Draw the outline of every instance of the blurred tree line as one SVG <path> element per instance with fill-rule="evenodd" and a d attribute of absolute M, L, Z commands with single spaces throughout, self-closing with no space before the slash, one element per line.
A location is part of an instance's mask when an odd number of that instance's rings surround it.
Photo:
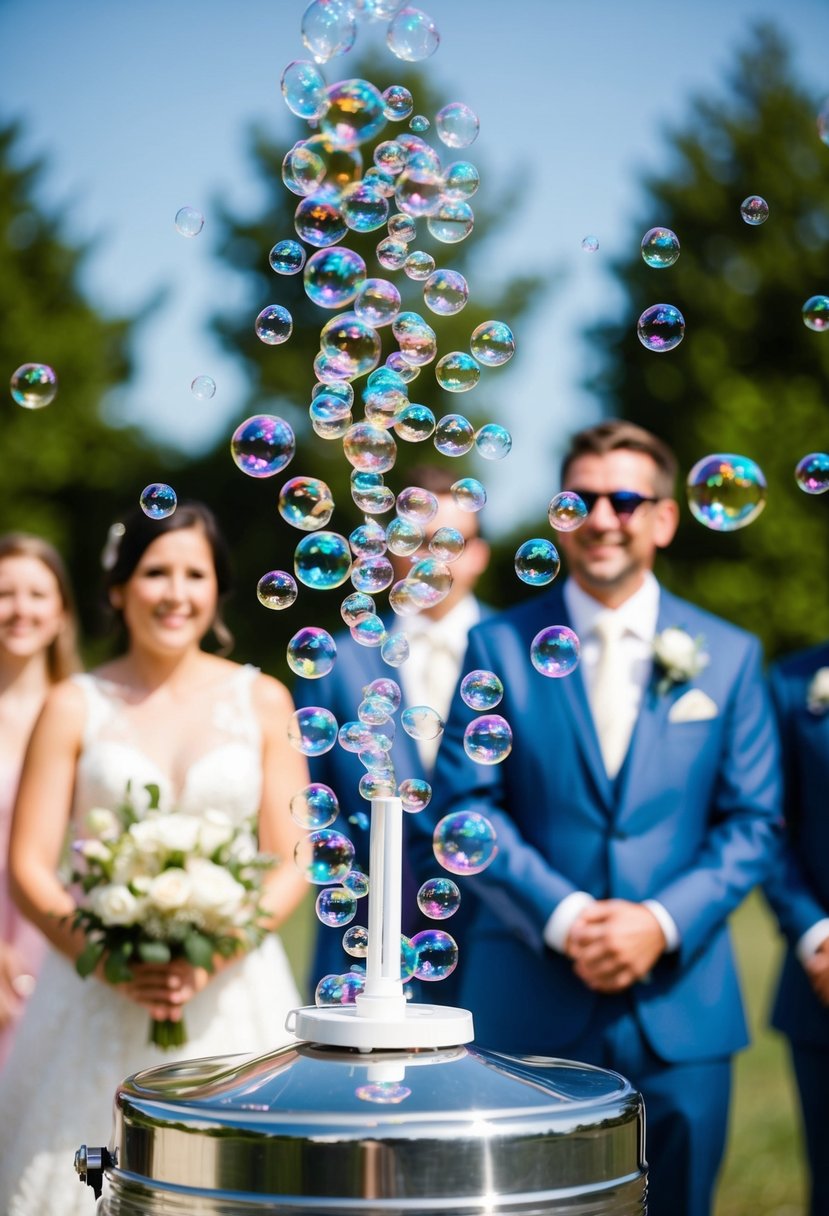
<path fill-rule="evenodd" d="M 760 633 L 772 654 L 829 635 L 827 498 L 808 497 L 794 485 L 793 466 L 808 451 L 826 449 L 824 392 L 829 362 L 829 338 L 805 329 L 799 312 L 808 295 L 829 292 L 829 152 L 815 134 L 816 103 L 797 84 L 786 47 L 771 29 L 759 29 L 736 58 L 725 96 L 694 101 L 682 129 L 667 134 L 666 171 L 643 182 L 642 222 L 631 232 L 630 255 L 610 268 L 626 299 L 618 324 L 590 333 L 599 369 L 591 381 L 609 414 L 633 419 L 661 434 L 677 451 L 683 471 L 710 451 L 735 451 L 755 458 L 768 475 L 769 504 L 758 520 L 743 532 L 720 536 L 701 527 L 684 510 L 682 529 L 662 571 L 671 587 Z M 250 133 L 251 159 L 266 191 L 265 206 L 249 217 L 218 203 L 219 255 L 244 281 L 247 306 L 212 319 L 217 336 L 244 364 L 250 392 L 221 441 L 197 460 L 159 449 L 146 434 L 107 421 L 107 395 L 130 376 L 130 332 L 141 318 L 108 318 L 89 306 L 77 284 L 87 250 L 69 247 L 57 217 L 47 215 L 33 201 L 40 165 L 19 165 L 13 126 L 0 129 L 0 299 L 5 319 L 0 345 L 8 375 L 23 361 L 47 362 L 57 369 L 61 386 L 54 406 L 32 413 L 7 401 L 0 458 L 0 529 L 26 527 L 56 540 L 73 570 L 87 634 L 95 626 L 100 553 L 109 524 L 147 481 L 169 480 L 181 497 L 201 497 L 215 508 L 233 548 L 239 586 L 227 615 L 238 639 L 236 655 L 284 676 L 284 645 L 295 630 L 309 623 L 339 628 L 339 604 L 351 585 L 321 593 L 303 587 L 289 612 L 270 612 L 255 600 L 255 582 L 270 568 L 292 569 L 292 552 L 302 534 L 281 521 L 276 506 L 279 488 L 290 476 L 321 476 L 331 487 L 337 508 L 329 527 L 346 534 L 362 519 L 352 503 L 341 443 L 314 436 L 308 416 L 319 330 L 329 316 L 306 298 L 301 276 L 276 276 L 267 255 L 276 241 L 294 236 L 293 212 L 299 199 L 284 188 L 280 169 L 287 146 L 277 146 L 261 128 Z M 476 228 L 469 240 L 449 246 L 432 241 L 421 219 L 413 246 L 468 277 L 472 293 L 464 311 L 438 318 L 422 305 L 422 284 L 392 271 L 405 307 L 421 312 L 438 334 L 439 354 L 468 348 L 470 331 L 485 319 L 505 319 L 520 334 L 520 322 L 556 280 L 528 235 L 527 271 L 492 282 L 486 254 L 511 201 L 482 167 L 482 191 L 472 199 Z M 298 452 L 284 473 L 262 481 L 244 476 L 229 459 L 228 440 L 234 426 L 253 413 L 276 413 L 292 423 Z M 449 394 L 436 385 L 432 364 L 411 383 L 409 397 L 441 415 L 462 412 L 477 425 L 492 420 L 511 426 L 498 369 L 485 369 L 472 394 Z M 546 520 L 528 520 L 517 534 L 497 540 L 482 595 L 497 606 L 528 594 L 511 569 L 516 543 L 534 534 L 551 535 Z M 636 317 L 657 300 L 678 305 L 688 322 L 685 341 L 668 355 L 646 351 L 636 337 Z M 404 488 L 411 465 L 433 460 L 486 480 L 486 469 L 440 455 L 431 444 L 398 442 L 398 463 L 386 479 L 395 491 Z M 416 112 L 432 116 L 441 104 L 418 69 L 399 65 L 383 80 L 376 64 L 357 66 L 382 89 L 393 82 L 412 89 Z M 639 255 L 640 235 L 656 224 L 674 229 L 683 245 L 679 261 L 667 271 L 648 268 Z M 279 347 L 264 346 L 254 334 L 253 319 L 269 303 L 285 304 L 295 318 L 292 339 Z M 345 238 L 375 277 L 388 277 L 373 254 L 385 230 Z M 741 198 L 756 193 L 769 199 L 769 223 L 750 229 L 739 216 Z M 347 177 L 360 169 L 339 156 L 328 170 Z M 393 138 L 405 124 L 389 124 L 377 139 Z M 450 153 L 441 159 L 474 159 L 474 149 Z M 355 420 L 359 420 L 363 378 L 356 382 Z M 383 327 L 384 356 L 394 348 L 390 329 Z M 363 170 L 371 164 L 371 145 L 362 149 Z M 308 135 L 307 125 L 297 123 L 296 138 Z"/>

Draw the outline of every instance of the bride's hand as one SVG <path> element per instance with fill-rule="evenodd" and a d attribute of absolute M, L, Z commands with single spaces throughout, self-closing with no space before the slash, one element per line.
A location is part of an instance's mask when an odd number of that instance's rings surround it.
<path fill-rule="evenodd" d="M 204 989 L 215 972 L 211 973 L 203 968 L 195 967 L 185 959 L 178 959 L 166 964 L 130 963 L 133 980 L 118 983 L 116 987 L 125 996 L 145 1008 L 153 1019 L 179 1021 L 183 1017 L 184 1007 L 196 994 Z"/>

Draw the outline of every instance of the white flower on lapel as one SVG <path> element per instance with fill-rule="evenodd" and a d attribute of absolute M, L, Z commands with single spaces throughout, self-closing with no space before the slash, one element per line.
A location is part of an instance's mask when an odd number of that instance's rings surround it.
<path fill-rule="evenodd" d="M 662 695 L 670 690 L 674 685 L 686 683 L 702 672 L 710 661 L 710 656 L 703 649 L 703 637 L 692 638 L 684 629 L 676 627 L 668 627 L 655 636 L 653 644 L 654 659 L 662 674 L 657 684 L 657 693 Z"/>
<path fill-rule="evenodd" d="M 829 667 L 823 667 L 817 670 L 810 683 L 807 692 L 807 708 L 814 714 L 822 714 L 829 710 Z"/>

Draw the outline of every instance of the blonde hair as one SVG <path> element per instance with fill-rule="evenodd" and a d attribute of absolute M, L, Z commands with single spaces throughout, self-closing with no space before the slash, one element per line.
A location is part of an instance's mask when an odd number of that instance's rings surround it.
<path fill-rule="evenodd" d="M 73 595 L 65 566 L 58 552 L 50 543 L 35 535 L 19 532 L 13 532 L 0 536 L 0 560 L 7 557 L 31 557 L 41 562 L 53 575 L 57 582 L 65 617 L 64 625 L 47 649 L 46 656 L 49 682 L 56 683 L 80 669 L 81 665 L 77 650 L 77 621 Z"/>

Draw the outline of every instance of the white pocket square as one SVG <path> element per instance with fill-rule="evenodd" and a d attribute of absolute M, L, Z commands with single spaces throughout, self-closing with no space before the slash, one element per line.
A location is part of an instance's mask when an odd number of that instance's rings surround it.
<path fill-rule="evenodd" d="M 718 706 L 704 691 L 694 688 L 684 694 L 671 706 L 668 716 L 669 723 L 682 723 L 712 719 L 718 715 Z"/>

